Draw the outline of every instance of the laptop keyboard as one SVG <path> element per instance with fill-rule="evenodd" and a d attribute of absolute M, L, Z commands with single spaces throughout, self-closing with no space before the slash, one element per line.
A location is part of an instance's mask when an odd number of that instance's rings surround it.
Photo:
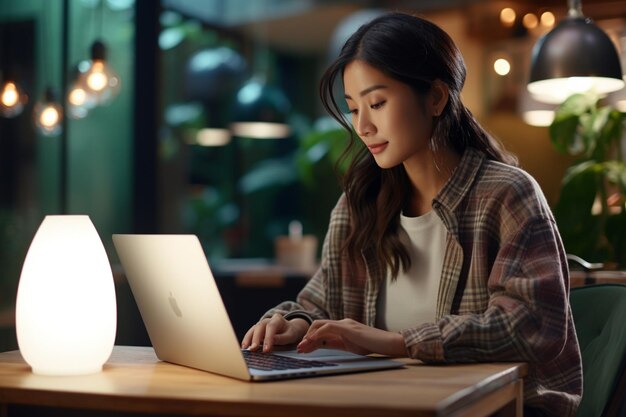
<path fill-rule="evenodd" d="M 242 350 L 243 355 L 249 367 L 252 368 L 269 371 L 274 370 L 282 370 L 308 368 L 315 368 L 333 366 L 338 366 L 334 363 L 309 360 L 303 360 L 295 358 L 263 353 L 259 351 Z"/>

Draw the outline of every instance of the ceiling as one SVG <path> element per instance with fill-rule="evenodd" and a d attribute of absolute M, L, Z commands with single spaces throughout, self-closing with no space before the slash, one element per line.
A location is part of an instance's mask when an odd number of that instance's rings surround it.
<path fill-rule="evenodd" d="M 163 7 L 178 11 L 189 17 L 193 17 L 213 26 L 222 26 L 254 38 L 270 45 L 275 48 L 297 54 L 322 54 L 326 53 L 334 32 L 340 23 L 359 10 L 370 9 L 400 10 L 423 14 L 435 13 L 457 9 L 462 9 L 468 20 L 467 35 L 489 42 L 520 36 L 519 28 L 504 28 L 499 21 L 500 10 L 505 7 L 510 7 L 516 10 L 519 16 L 529 12 L 538 13 L 549 10 L 555 14 L 558 20 L 567 14 L 567 0 L 397 0 L 362 1 L 300 0 L 256 0 L 252 2 L 245 0 L 163 0 Z M 606 0 L 587 0 L 582 3 L 583 13 L 597 21 L 611 19 L 626 20 L 626 1 Z"/>

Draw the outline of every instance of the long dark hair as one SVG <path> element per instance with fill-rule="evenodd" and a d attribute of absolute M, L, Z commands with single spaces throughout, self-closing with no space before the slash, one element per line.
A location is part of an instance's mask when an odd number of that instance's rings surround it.
<path fill-rule="evenodd" d="M 363 25 L 347 40 L 338 57 L 323 74 L 320 84 L 320 97 L 325 108 L 350 134 L 349 144 L 344 153 L 344 158 L 352 158 L 349 168 L 343 178 L 343 188 L 347 198 L 351 221 L 351 229 L 345 244 L 346 253 L 353 266 L 362 261 L 362 250 L 373 246 L 377 256 L 389 267 L 394 278 L 398 275 L 401 266 L 406 271 L 410 265 L 410 257 L 399 237 L 399 216 L 410 195 L 410 183 L 402 165 L 387 169 L 380 169 L 371 154 L 362 146 L 345 118 L 334 96 L 334 84 L 342 78 L 346 64 L 359 59 L 390 77 L 407 84 L 421 97 L 428 93 L 434 80 L 439 80 L 447 85 L 449 92 L 448 101 L 441 115 L 435 119 L 430 145 L 433 151 L 442 146 L 448 146 L 461 155 L 468 146 L 479 149 L 490 159 L 517 166 L 517 159 L 509 153 L 481 127 L 469 110 L 461 102 L 460 95 L 466 76 L 466 69 L 462 55 L 448 34 L 433 23 L 415 16 L 401 13 L 387 13 Z"/>

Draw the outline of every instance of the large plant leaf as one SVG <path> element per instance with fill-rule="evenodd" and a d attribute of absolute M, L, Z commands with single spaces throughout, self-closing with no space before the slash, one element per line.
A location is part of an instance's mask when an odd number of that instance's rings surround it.
<path fill-rule="evenodd" d="M 296 169 L 294 168 L 293 158 L 290 156 L 283 158 L 276 158 L 265 160 L 257 164 L 240 179 L 239 184 L 241 192 L 245 194 L 257 192 L 267 188 L 288 185 L 297 181 Z"/>
<path fill-rule="evenodd" d="M 579 129 L 581 122 L 581 116 L 584 120 L 588 115 L 590 109 L 594 107 L 596 102 L 595 98 L 588 95 L 579 94 L 575 94 L 571 96 L 556 109 L 554 120 L 549 129 L 551 140 L 553 145 L 559 152 L 577 155 L 587 153 L 589 149 L 589 144 L 584 135 Z"/>
<path fill-rule="evenodd" d="M 585 130 L 583 134 L 587 145 L 587 155 L 592 158 L 598 160 L 604 160 L 607 152 L 610 148 L 612 144 L 612 138 L 603 135 L 603 130 L 607 123 L 611 109 L 606 107 L 588 113 L 589 117 L 588 124 L 581 124 Z"/>
<path fill-rule="evenodd" d="M 598 164 L 593 161 L 586 161 L 569 168 L 564 177 L 560 197 L 554 209 L 554 214 L 567 251 L 585 258 L 595 257 L 595 243 L 603 232 L 597 220 L 592 214 L 592 208 L 597 192 L 597 177 L 602 170 L 602 165 Z"/>
<path fill-rule="evenodd" d="M 313 186 L 316 181 L 316 172 L 315 168 L 323 161 L 330 167 L 334 167 L 346 147 L 348 136 L 347 132 L 342 128 L 321 131 L 314 131 L 302 139 L 301 145 L 296 156 L 296 162 L 299 176 L 303 183 L 308 186 Z M 344 164 L 338 167 L 340 173 L 344 173 L 347 168 Z"/>
<path fill-rule="evenodd" d="M 608 114 L 606 122 L 604 126 L 602 126 L 601 135 L 606 138 L 606 142 L 609 144 L 618 143 L 620 142 L 622 137 L 624 125 L 624 121 L 626 118 L 626 114 L 621 112 L 614 108 L 606 107 Z M 617 159 L 621 159 L 621 156 L 618 151 Z"/>

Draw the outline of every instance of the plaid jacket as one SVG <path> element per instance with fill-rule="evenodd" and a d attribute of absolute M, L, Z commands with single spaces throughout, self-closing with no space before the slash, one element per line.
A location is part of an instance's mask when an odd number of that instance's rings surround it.
<path fill-rule="evenodd" d="M 482 153 L 470 148 L 464 154 L 458 167 L 433 202 L 433 208 L 442 220 L 448 231 L 442 274 L 437 300 L 436 323 L 421 323 L 401 331 L 411 357 L 428 362 L 468 362 L 521 361 L 529 363 L 529 373 L 524 382 L 525 405 L 539 409 L 549 415 L 565 417 L 574 415 L 582 394 L 582 364 L 569 304 L 569 275 L 564 249 L 549 207 L 537 183 L 522 170 L 486 159 Z M 347 203 L 343 195 L 333 210 L 323 248 L 321 266 L 297 297 L 297 302 L 285 302 L 266 313 L 264 318 L 276 312 L 304 311 L 314 319 L 337 319 L 350 318 L 374 327 L 378 293 L 387 271 L 371 250 L 363 251 L 363 267 L 358 270 L 349 269 L 342 246 L 350 226 Z"/>

